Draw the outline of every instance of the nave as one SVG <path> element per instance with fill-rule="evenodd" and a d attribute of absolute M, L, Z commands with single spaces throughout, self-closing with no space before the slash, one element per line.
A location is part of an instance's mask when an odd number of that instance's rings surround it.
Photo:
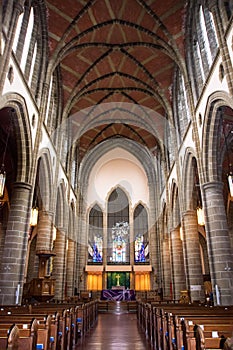
<path fill-rule="evenodd" d="M 136 314 L 116 312 L 113 313 L 101 314 L 98 315 L 98 320 L 96 324 L 92 330 L 83 339 L 74 349 L 81 350 L 115 350 L 119 349 L 124 350 L 150 350 L 152 349 L 149 342 L 147 341 L 145 336 L 140 328 L 138 323 Z"/>

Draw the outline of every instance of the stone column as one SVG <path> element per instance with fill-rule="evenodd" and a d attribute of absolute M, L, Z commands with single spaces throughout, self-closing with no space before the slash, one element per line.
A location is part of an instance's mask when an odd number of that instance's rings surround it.
<path fill-rule="evenodd" d="M 45 211 L 39 211 L 38 221 L 37 230 L 37 243 L 36 250 L 39 251 L 50 251 L 52 248 L 52 239 L 53 217 L 53 213 Z"/>
<path fill-rule="evenodd" d="M 156 226 L 154 225 L 156 224 L 152 225 L 149 231 L 150 243 L 150 260 L 153 270 L 151 274 L 151 289 L 153 290 L 157 290 L 158 288 L 158 271 L 159 273 L 158 266 L 157 247 L 156 227 Z"/>
<path fill-rule="evenodd" d="M 192 210 L 187 210 L 183 215 L 183 234 L 184 244 L 186 252 L 186 276 L 190 293 L 191 301 L 197 300 L 203 302 L 205 301 L 203 275 L 202 271 L 200 249 L 198 229 L 197 216 L 196 211 Z"/>
<path fill-rule="evenodd" d="M 67 296 L 70 297 L 73 295 L 74 295 L 74 272 L 75 264 L 76 258 L 75 260 L 76 254 L 76 244 L 73 240 L 69 240 L 67 255 L 67 263 L 66 276 L 67 292 Z"/>
<path fill-rule="evenodd" d="M 163 281 L 162 285 L 164 289 L 163 290 L 163 296 L 166 297 L 171 297 L 171 290 L 170 286 L 171 282 L 171 270 L 170 251 L 169 239 L 164 239 L 162 243 L 162 250 L 163 268 Z"/>
<path fill-rule="evenodd" d="M 179 227 L 174 229 L 171 232 L 171 253 L 172 261 L 173 283 L 173 296 L 176 300 L 180 299 L 180 291 L 182 290 L 186 290 L 186 282 L 185 273 L 184 262 L 183 251 L 182 242 L 180 238 L 180 231 Z"/>
<path fill-rule="evenodd" d="M 103 213 L 103 265 L 104 269 L 102 275 L 102 288 L 105 289 L 107 288 L 107 272 L 105 272 L 105 268 L 107 264 L 108 245 L 108 238 L 107 236 L 108 232 L 107 221 L 108 223 L 107 217 L 107 213 L 105 210 Z"/>
<path fill-rule="evenodd" d="M 52 253 L 52 242 L 53 236 L 52 238 L 53 218 L 53 213 L 44 211 L 40 211 L 39 213 L 37 229 L 37 235 L 36 254 L 38 255 L 39 259 L 39 276 L 37 277 L 43 277 L 48 274 L 47 273 L 47 268 L 48 260 L 50 256 L 50 253 Z"/>
<path fill-rule="evenodd" d="M 223 186 L 222 182 L 210 182 L 202 185 L 205 208 L 204 206 L 205 214 L 207 240 L 211 279 L 214 295 L 214 303 L 224 305 L 233 305 L 233 258 L 231 244 L 227 224 L 226 212 L 223 199 Z"/>
<path fill-rule="evenodd" d="M 129 234 L 130 240 L 129 238 L 130 250 L 130 265 L 132 268 L 131 272 L 130 273 L 130 289 L 134 289 L 135 287 L 135 278 L 134 274 L 133 267 L 135 263 L 135 241 L 134 228 L 134 224 L 133 213 L 132 208 L 129 213 Z"/>
<path fill-rule="evenodd" d="M 79 245 L 79 269 L 78 274 L 79 272 L 79 290 L 85 290 L 86 282 L 86 278 L 85 269 L 87 253 L 87 239 L 86 234 L 87 236 L 87 230 L 86 223 L 82 219 L 80 227 L 81 233 L 79 237 L 80 238 Z"/>
<path fill-rule="evenodd" d="M 11 204 L 5 239 L 0 276 L 0 304 L 17 304 L 21 303 L 25 270 L 27 251 L 27 246 L 29 227 L 30 205 L 31 185 L 24 183 L 15 183 L 12 192 Z"/>
<path fill-rule="evenodd" d="M 54 298 L 58 300 L 62 300 L 64 299 L 65 289 L 65 282 L 66 260 L 66 237 L 65 230 L 62 228 L 58 228 L 57 231 L 56 239 L 55 244 L 55 251 L 56 255 L 54 258 L 53 272 L 53 276 L 56 280 L 55 285 L 55 296 Z"/>

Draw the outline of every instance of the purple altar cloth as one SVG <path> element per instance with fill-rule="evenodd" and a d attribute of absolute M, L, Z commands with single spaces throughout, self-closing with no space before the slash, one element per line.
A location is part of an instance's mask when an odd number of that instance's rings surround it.
<path fill-rule="evenodd" d="M 128 301 L 135 300 L 135 291 L 133 290 L 113 290 L 107 289 L 109 290 L 102 290 L 101 295 L 101 300 L 106 300 L 123 301 Z"/>

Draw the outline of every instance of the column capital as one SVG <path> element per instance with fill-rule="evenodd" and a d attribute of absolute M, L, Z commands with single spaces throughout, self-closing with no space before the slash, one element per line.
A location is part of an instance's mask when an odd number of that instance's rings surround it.
<path fill-rule="evenodd" d="M 13 185 L 14 188 L 17 189 L 21 189 L 19 188 L 24 189 L 30 191 L 32 189 L 32 185 L 28 183 L 24 182 L 15 182 Z"/>
<path fill-rule="evenodd" d="M 223 183 L 220 181 L 212 181 L 205 183 L 200 186 L 204 189 L 203 190 L 219 189 L 217 190 L 222 191 L 223 189 Z"/>
<path fill-rule="evenodd" d="M 39 213 L 41 213 L 41 214 L 46 216 L 53 217 L 54 213 L 53 211 L 44 209 L 39 209 Z"/>
<path fill-rule="evenodd" d="M 67 231 L 67 229 L 63 227 L 57 227 L 57 230 L 61 233 L 63 233 L 66 237 Z"/>
<path fill-rule="evenodd" d="M 182 218 L 189 216 L 189 217 L 194 216 L 196 217 L 197 213 L 196 215 L 196 210 L 194 209 L 190 210 L 192 209 L 190 209 L 185 211 L 182 213 Z"/>
<path fill-rule="evenodd" d="M 170 234 L 173 234 L 179 232 L 180 228 L 179 230 L 179 226 L 175 226 L 177 227 L 173 227 L 170 231 Z"/>

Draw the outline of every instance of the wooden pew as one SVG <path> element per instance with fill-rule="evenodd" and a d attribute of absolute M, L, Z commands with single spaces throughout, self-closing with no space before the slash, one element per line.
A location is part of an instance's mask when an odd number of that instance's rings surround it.
<path fill-rule="evenodd" d="M 29 323 L 33 318 L 37 318 L 38 324 L 37 345 L 41 344 L 41 348 L 55 350 L 71 350 L 74 344 L 78 343 L 78 338 L 85 335 L 95 323 L 98 313 L 98 308 L 97 301 L 93 301 L 86 303 L 71 304 L 65 303 L 58 304 L 52 303 L 41 304 L 26 306 L 5 306 L 0 309 L 0 323 L 8 323 L 8 326 L 15 323 L 16 318 L 20 328 L 21 323 Z"/>
<path fill-rule="evenodd" d="M 221 337 L 222 335 L 226 338 L 231 336 L 233 332 L 233 317 L 227 320 L 223 317 L 219 317 L 211 320 L 204 318 L 198 320 L 196 319 L 194 320 L 195 324 L 191 324 L 186 320 L 183 321 L 183 333 L 186 337 L 187 343 L 187 349 L 191 349 L 191 345 L 194 341 L 196 343 L 198 348 L 202 349 L 214 349 L 219 348 Z"/>
<path fill-rule="evenodd" d="M 29 327 L 30 328 L 25 328 L 21 327 L 24 325 L 14 325 L 16 324 L 11 325 L 7 325 L 1 324 L 0 327 L 0 348 L 3 349 L 9 349 L 26 350 L 24 349 L 31 350 L 36 350 L 37 340 L 38 324 L 36 319 L 34 319 Z"/>
<path fill-rule="evenodd" d="M 0 348 L 5 350 L 18 350 L 19 328 L 15 325 L 11 325 L 13 326 L 9 329 L 1 330 L 0 335 Z"/>
<path fill-rule="evenodd" d="M 41 344 L 41 349 L 46 350 L 53 349 L 50 343 L 51 325 L 51 315 L 47 316 L 44 320 L 44 315 L 37 318 L 32 318 L 32 315 L 17 314 L 13 315 L 12 313 L 4 316 L 1 316 L 0 325 L 1 328 L 6 328 L 10 329 L 11 325 L 16 325 L 18 330 L 18 338 L 19 348 L 23 350 L 28 349 L 23 344 L 21 348 L 21 344 L 27 343 L 30 350 L 29 344 L 32 343 L 32 349 L 36 349 L 37 344 Z"/>
<path fill-rule="evenodd" d="M 183 345 L 185 349 L 193 349 L 193 347 L 196 342 L 193 330 L 185 330 L 181 321 L 185 319 L 193 320 L 195 325 L 198 321 L 200 325 L 208 325 L 210 319 L 214 321 L 222 332 L 228 327 L 219 327 L 226 322 L 233 324 L 233 307 L 226 308 L 222 307 L 210 308 L 202 307 L 191 305 L 165 305 L 142 303 L 138 303 L 138 317 L 140 325 L 148 338 L 149 338 L 155 349 L 181 349 Z M 210 343 L 215 341 L 209 340 Z M 207 340 L 210 337 L 206 337 Z"/>
<path fill-rule="evenodd" d="M 206 331 L 206 338 L 212 338 L 212 332 L 217 331 L 219 332 L 219 342 L 220 340 L 220 336 L 223 334 L 227 336 L 232 334 L 233 328 L 233 315 L 229 315 L 222 313 L 217 312 L 215 316 L 212 311 L 210 314 L 202 313 L 198 314 L 191 314 L 184 317 L 180 317 L 179 315 L 169 314 L 169 312 L 166 316 L 168 320 L 167 325 L 167 330 L 169 337 L 169 346 L 174 341 L 178 348 L 184 346 L 185 349 L 192 349 L 192 344 L 196 342 L 197 338 L 195 332 L 196 327 L 202 326 Z M 210 340 L 209 343 L 216 344 L 217 340 L 216 341 Z M 205 336 L 205 330 L 202 335 Z M 208 348 L 212 348 L 211 346 Z"/>

